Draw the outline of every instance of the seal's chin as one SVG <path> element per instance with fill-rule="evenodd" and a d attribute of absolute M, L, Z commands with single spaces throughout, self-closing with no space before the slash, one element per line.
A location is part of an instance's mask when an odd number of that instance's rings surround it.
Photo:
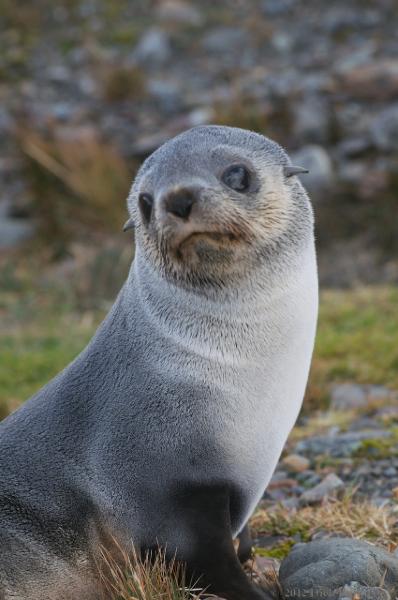
<path fill-rule="evenodd" d="M 232 252 L 234 246 L 238 240 L 237 236 L 231 233 L 211 231 L 196 231 L 191 233 L 181 240 L 175 247 L 175 255 L 178 260 L 188 261 L 206 256 L 207 258 L 211 255 L 215 260 L 218 254 L 225 256 L 226 250 Z"/>
<path fill-rule="evenodd" d="M 237 241 L 237 236 L 231 233 L 227 233 L 210 231 L 198 231 L 190 234 L 179 243 L 178 246 L 179 249 L 191 244 L 196 245 L 198 242 L 209 243 L 213 245 L 218 243 L 223 245 L 227 243 Z"/>

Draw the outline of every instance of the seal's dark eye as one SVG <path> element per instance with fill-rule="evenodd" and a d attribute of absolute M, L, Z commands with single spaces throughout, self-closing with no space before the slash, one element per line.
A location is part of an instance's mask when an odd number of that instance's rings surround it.
<path fill-rule="evenodd" d="M 149 222 L 151 217 L 153 205 L 153 198 L 150 194 L 146 193 L 141 193 L 138 199 L 139 207 L 144 221 L 147 225 Z"/>
<path fill-rule="evenodd" d="M 223 173 L 221 178 L 224 184 L 236 191 L 241 192 L 245 192 L 249 188 L 250 182 L 250 176 L 248 170 L 242 165 L 232 165 L 226 169 Z"/>

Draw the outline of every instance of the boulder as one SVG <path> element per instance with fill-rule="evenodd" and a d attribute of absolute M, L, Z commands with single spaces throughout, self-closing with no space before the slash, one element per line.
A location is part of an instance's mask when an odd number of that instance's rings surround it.
<path fill-rule="evenodd" d="M 378 600 L 388 600 L 389 596 L 395 597 L 398 593 L 398 558 L 381 548 L 360 540 L 348 538 L 330 538 L 303 544 L 297 544 L 286 558 L 281 563 L 279 574 L 281 586 L 286 597 L 306 597 L 318 600 L 353 598 L 357 593 L 361 599 Z"/>

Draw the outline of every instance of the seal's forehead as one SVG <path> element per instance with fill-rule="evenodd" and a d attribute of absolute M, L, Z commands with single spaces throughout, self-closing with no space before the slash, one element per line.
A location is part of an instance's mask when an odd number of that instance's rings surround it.
<path fill-rule="evenodd" d="M 139 179 L 147 174 L 151 176 L 163 176 L 168 172 L 195 172 L 207 169 L 213 164 L 225 160 L 230 156 L 237 160 L 241 157 L 260 161 L 262 166 L 267 164 L 272 165 L 278 164 L 283 165 L 288 164 L 289 160 L 283 149 L 275 142 L 259 134 L 239 128 L 216 126 L 200 126 L 186 131 L 165 143 L 150 156 L 144 163 L 139 174 Z"/>

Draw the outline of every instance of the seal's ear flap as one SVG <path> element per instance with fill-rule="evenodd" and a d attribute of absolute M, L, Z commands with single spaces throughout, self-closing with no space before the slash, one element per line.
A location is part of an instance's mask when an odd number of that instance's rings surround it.
<path fill-rule="evenodd" d="M 309 173 L 309 170 L 305 168 L 291 165 L 289 165 L 283 167 L 283 172 L 286 177 L 291 177 L 291 176 L 305 173 Z"/>
<path fill-rule="evenodd" d="M 125 232 L 130 229 L 133 229 L 135 226 L 134 222 L 132 217 L 130 217 L 125 223 L 123 227 L 123 232 Z"/>

